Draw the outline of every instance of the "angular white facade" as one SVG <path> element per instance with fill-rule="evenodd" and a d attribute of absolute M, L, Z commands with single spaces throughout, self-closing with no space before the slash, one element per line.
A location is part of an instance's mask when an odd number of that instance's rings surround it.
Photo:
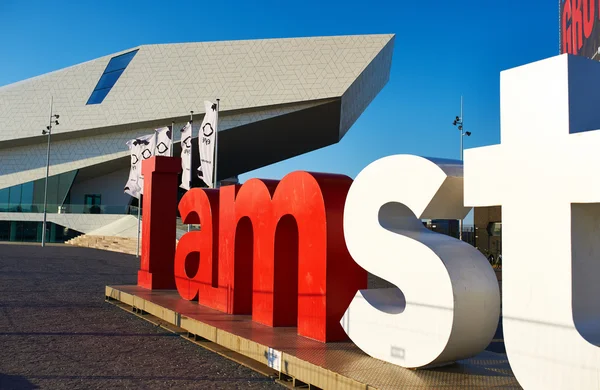
<path fill-rule="evenodd" d="M 115 182 L 110 191 L 121 191 L 127 175 L 128 157 L 127 140 L 152 132 L 154 128 L 175 123 L 175 142 L 179 143 L 179 131 L 194 110 L 194 125 L 200 125 L 205 100 L 220 99 L 219 148 L 219 180 L 233 176 L 338 142 L 348 130 L 389 79 L 394 40 L 394 35 L 351 36 L 149 45 L 140 46 L 0 88 L 0 190 L 44 178 L 46 161 L 46 137 L 40 133 L 48 125 L 51 97 L 54 101 L 54 112 L 60 115 L 60 126 L 53 127 L 50 176 L 78 170 L 73 185 L 81 187 L 81 181 L 104 175 L 115 176 Z M 113 58 L 128 53 L 131 59 L 100 103 L 88 104 L 91 96 Z M 128 202 L 128 197 L 112 194 L 113 202 Z M 74 204 L 83 203 L 81 199 L 67 199 Z"/>

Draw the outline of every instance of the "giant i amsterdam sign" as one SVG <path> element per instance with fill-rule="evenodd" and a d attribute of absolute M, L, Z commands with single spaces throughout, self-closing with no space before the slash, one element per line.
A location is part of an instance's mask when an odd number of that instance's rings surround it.
<path fill-rule="evenodd" d="M 467 243 L 426 230 L 420 222 L 421 218 L 464 218 L 470 207 L 501 205 L 503 220 L 503 327 L 507 355 L 516 378 L 524 388 L 600 388 L 600 189 L 597 172 L 600 156 L 600 64 L 585 58 L 563 55 L 506 71 L 501 74 L 501 145 L 466 150 L 464 168 L 460 162 L 405 155 L 388 156 L 367 166 L 354 180 L 342 175 L 292 172 L 280 181 L 252 179 L 240 186 L 189 190 L 177 205 L 177 175 L 181 168 L 178 158 L 158 157 L 144 162 L 145 188 L 142 260 L 137 285 L 153 290 L 176 289 L 182 298 L 231 314 L 251 314 L 253 321 L 269 326 L 296 326 L 298 334 L 326 343 L 350 338 L 361 350 L 374 357 L 406 368 L 425 368 L 446 364 L 481 353 L 493 337 L 500 313 L 500 296 L 496 276 L 484 257 Z M 175 219 L 177 206 L 185 223 L 200 223 L 203 229 L 186 233 L 175 246 Z M 390 282 L 395 288 L 367 289 L 367 271 Z"/>

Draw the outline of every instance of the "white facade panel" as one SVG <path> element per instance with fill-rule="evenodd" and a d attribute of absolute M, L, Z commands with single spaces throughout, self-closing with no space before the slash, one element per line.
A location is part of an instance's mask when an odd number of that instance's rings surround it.
<path fill-rule="evenodd" d="M 190 110 L 203 112 L 203 101 L 221 98 L 221 112 L 242 109 L 341 97 L 368 65 L 389 42 L 393 40 L 393 35 L 352 36 L 172 44 L 139 46 L 137 53 L 101 104 L 85 105 L 111 57 L 131 50 L 128 50 L 0 88 L 0 121 L 5 124 L 0 130 L 0 141 L 37 137 L 48 122 L 50 97 L 54 97 L 55 111 L 61 113 L 61 130 L 70 132 L 184 116 Z"/>

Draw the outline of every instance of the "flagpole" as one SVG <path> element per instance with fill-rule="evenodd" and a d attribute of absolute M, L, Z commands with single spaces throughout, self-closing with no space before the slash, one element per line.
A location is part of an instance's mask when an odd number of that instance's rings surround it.
<path fill-rule="evenodd" d="M 192 139 L 193 137 L 193 115 L 194 111 L 190 111 L 190 120 L 191 134 Z M 191 162 L 190 164 L 190 179 L 189 177 L 190 183 L 189 181 L 188 185 L 191 189 Z M 189 223 L 187 226 L 188 233 L 189 231 L 190 233 L 191 228 Z M 189 158 L 191 159 L 192 154 L 190 152 L 190 156 Z M 183 148 L 183 145 L 182 146 Z"/>
<path fill-rule="evenodd" d="M 217 105 L 217 119 L 216 123 L 215 140 L 215 144 L 214 165 L 214 177 L 213 182 L 214 180 L 213 188 L 217 189 L 217 185 L 218 181 L 217 177 L 218 151 L 218 130 L 219 126 L 218 122 L 219 120 L 218 115 L 219 117 L 219 111 L 220 99 L 218 98 L 216 99 Z"/>
<path fill-rule="evenodd" d="M 171 142 L 170 153 L 170 157 L 173 157 L 173 149 L 174 139 L 175 135 L 174 128 L 175 121 L 172 121 L 171 128 Z"/>
<path fill-rule="evenodd" d="M 140 192 L 138 200 L 138 214 L 137 219 L 138 217 L 137 236 L 136 255 L 137 258 L 139 258 L 140 237 L 141 223 L 141 207 L 142 195 Z"/>

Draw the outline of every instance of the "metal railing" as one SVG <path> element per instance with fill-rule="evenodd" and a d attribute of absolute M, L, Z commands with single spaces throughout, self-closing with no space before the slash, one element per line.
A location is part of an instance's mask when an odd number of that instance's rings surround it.
<path fill-rule="evenodd" d="M 137 215 L 137 206 L 112 205 L 95 205 L 73 204 L 62 205 L 52 204 L 47 204 L 47 212 L 57 214 L 128 214 Z M 42 203 L 38 204 L 18 205 L 5 204 L 0 203 L 0 212 L 23 213 L 42 213 L 44 208 Z"/>

